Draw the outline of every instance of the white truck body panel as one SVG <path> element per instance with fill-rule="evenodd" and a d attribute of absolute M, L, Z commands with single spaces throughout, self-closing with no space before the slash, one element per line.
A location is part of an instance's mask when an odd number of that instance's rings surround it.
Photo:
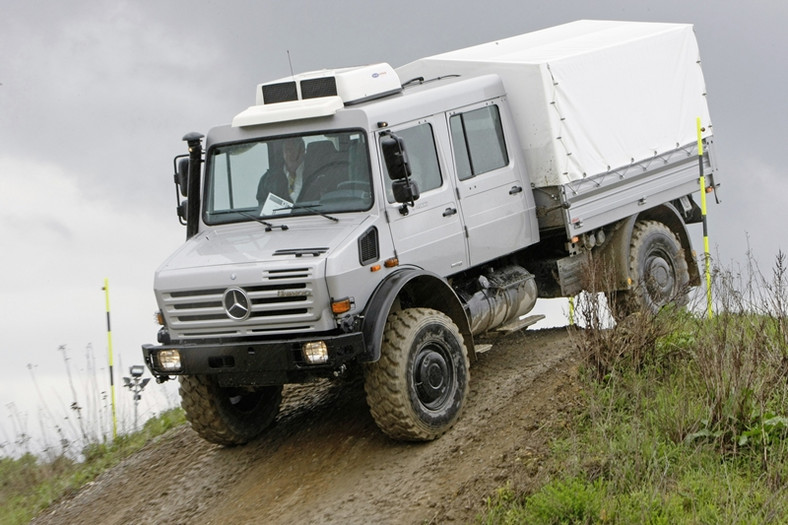
<path fill-rule="evenodd" d="M 697 140 L 696 121 L 699 116 L 704 127 L 704 139 L 712 134 L 698 49 L 692 25 L 680 24 L 584 20 L 417 60 L 396 70 L 403 81 L 422 76 L 426 79 L 455 74 L 473 76 L 494 73 L 501 77 L 519 130 L 520 142 L 532 184 L 536 187 L 559 186 L 609 172 L 676 149 Z"/>

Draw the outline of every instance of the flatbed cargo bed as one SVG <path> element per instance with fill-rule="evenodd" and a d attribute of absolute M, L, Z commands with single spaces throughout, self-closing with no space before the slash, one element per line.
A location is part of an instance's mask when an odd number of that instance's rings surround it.
<path fill-rule="evenodd" d="M 697 143 L 691 143 L 666 153 L 605 173 L 561 185 L 533 188 L 540 231 L 564 229 L 567 239 L 588 232 L 641 212 L 645 209 L 678 199 L 700 190 Z M 707 177 L 707 186 L 714 186 L 713 175 L 715 170 L 709 150 L 713 150 L 713 141 L 708 139 L 704 141 L 704 173 Z"/>

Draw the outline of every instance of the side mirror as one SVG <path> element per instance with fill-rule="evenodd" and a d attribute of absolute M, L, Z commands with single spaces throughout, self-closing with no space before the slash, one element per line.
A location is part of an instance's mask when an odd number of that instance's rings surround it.
<path fill-rule="evenodd" d="M 181 195 L 185 197 L 188 195 L 188 183 L 189 161 L 188 157 L 178 159 L 177 166 L 175 176 L 175 182 L 178 186 L 180 190 Z"/>
<path fill-rule="evenodd" d="M 395 201 L 403 204 L 408 203 L 413 205 L 414 201 L 418 199 L 420 195 L 418 187 L 415 181 L 412 181 L 408 179 L 400 179 L 392 182 L 392 190 Z"/>
<path fill-rule="evenodd" d="M 181 224 L 185 225 L 187 220 L 188 199 L 181 201 L 176 208 L 177 214 L 181 223 Z"/>
<path fill-rule="evenodd" d="M 411 175 L 411 170 L 404 146 L 404 142 L 402 138 L 390 133 L 381 139 L 381 147 L 388 173 L 390 179 L 395 181 L 399 180 L 406 179 Z"/>

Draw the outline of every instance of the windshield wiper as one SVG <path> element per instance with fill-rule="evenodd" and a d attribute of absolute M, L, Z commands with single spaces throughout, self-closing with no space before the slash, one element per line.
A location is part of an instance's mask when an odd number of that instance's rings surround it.
<path fill-rule="evenodd" d="M 295 204 L 292 206 L 278 209 L 273 211 L 303 209 L 311 211 L 325 218 L 334 222 L 339 222 L 338 218 L 328 215 L 318 209 L 317 205 Z"/>
<path fill-rule="evenodd" d="M 275 225 L 263 220 L 258 217 L 254 215 L 240 210 L 236 210 L 236 213 L 251 219 L 265 226 L 265 231 L 268 232 L 272 231 L 275 228 L 279 228 L 283 231 L 290 229 L 286 224 L 279 225 Z"/>

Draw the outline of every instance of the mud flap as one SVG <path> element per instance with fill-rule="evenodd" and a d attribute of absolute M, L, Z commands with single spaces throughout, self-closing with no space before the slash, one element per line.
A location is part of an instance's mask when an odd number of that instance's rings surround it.
<path fill-rule="evenodd" d="M 565 257 L 557 261 L 558 281 L 561 288 L 561 292 L 564 297 L 568 297 L 575 296 L 583 290 L 583 275 L 588 259 L 588 253 L 582 253 L 576 255 Z"/>

